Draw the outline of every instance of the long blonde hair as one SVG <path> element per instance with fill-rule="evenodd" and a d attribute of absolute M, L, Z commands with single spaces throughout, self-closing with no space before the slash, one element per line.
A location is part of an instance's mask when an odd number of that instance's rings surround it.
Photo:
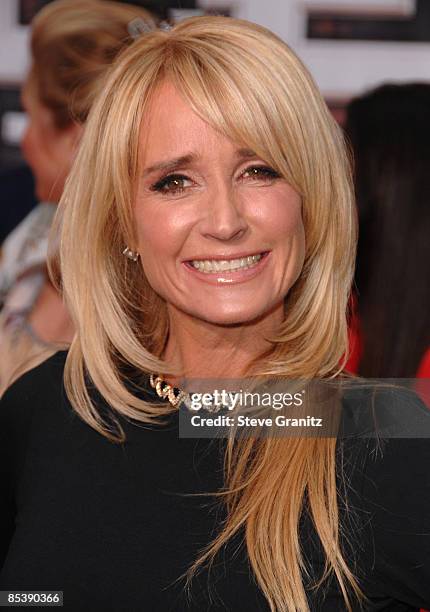
<path fill-rule="evenodd" d="M 77 332 L 67 357 L 64 384 L 73 407 L 90 426 L 113 440 L 123 440 L 123 431 L 103 421 L 85 383 L 90 380 L 115 411 L 142 422 L 152 422 L 171 409 L 144 402 L 127 389 L 122 374 L 124 362 L 144 372 L 171 371 L 161 357 L 169 327 L 165 305 L 149 286 L 141 266 L 131 264 L 121 253 L 126 243 L 131 249 L 137 245 L 132 208 L 138 168 L 138 136 L 142 119 L 159 84 L 168 78 L 199 116 L 222 133 L 254 150 L 256 154 L 279 171 L 301 196 L 307 249 L 302 273 L 285 299 L 285 320 L 274 341 L 274 349 L 254 364 L 253 373 L 297 378 L 334 377 L 341 371 L 347 348 L 346 313 L 353 272 L 356 237 L 356 223 L 349 166 L 342 136 L 309 74 L 288 46 L 266 29 L 244 21 L 219 17 L 203 17 L 186 20 L 169 31 L 156 31 L 136 41 L 116 62 L 102 93 L 91 112 L 79 154 L 67 184 L 59 211 L 61 283 Z M 225 457 L 225 499 L 229 513 L 226 525 L 191 569 L 191 574 L 202 562 L 210 560 L 231 536 L 245 528 L 248 555 L 256 577 L 272 611 L 296 612 L 309 610 L 303 583 L 304 562 L 299 542 L 299 523 L 305 499 L 326 556 L 326 567 L 318 586 L 334 572 L 349 608 L 351 592 L 360 597 L 361 591 L 343 556 L 340 544 L 335 462 L 335 438 L 274 438 L 229 441 Z"/>

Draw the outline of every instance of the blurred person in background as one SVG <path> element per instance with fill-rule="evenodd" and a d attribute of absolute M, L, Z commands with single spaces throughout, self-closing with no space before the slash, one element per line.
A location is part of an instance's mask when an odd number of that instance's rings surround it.
<path fill-rule="evenodd" d="M 430 292 L 429 273 L 430 247 L 430 84 L 419 83 L 402 85 L 387 84 L 353 100 L 347 108 L 346 131 L 352 146 L 355 164 L 355 184 L 360 226 L 355 280 L 357 291 L 351 329 L 351 354 L 347 368 L 366 377 L 430 377 Z"/>
<path fill-rule="evenodd" d="M 72 323 L 60 296 L 49 281 L 46 268 L 47 239 L 53 217 L 78 146 L 85 121 L 106 69 L 121 50 L 133 41 L 132 32 L 136 25 L 154 26 L 153 17 L 144 9 L 120 3 L 100 0 L 58 0 L 43 8 L 33 20 L 31 38 L 31 67 L 22 90 L 22 101 L 29 118 L 28 126 L 22 142 L 23 153 L 34 174 L 36 193 L 41 203 L 20 223 L 3 244 L 0 273 L 0 393 L 22 372 L 32 367 L 70 341 L 73 333 Z"/>

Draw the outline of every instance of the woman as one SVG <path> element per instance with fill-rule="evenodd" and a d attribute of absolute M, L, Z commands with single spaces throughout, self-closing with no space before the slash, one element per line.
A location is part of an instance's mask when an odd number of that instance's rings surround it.
<path fill-rule="evenodd" d="M 346 346 L 346 311 L 354 264 L 355 220 L 349 173 L 341 136 L 309 74 L 287 46 L 264 28 L 234 19 L 209 17 L 186 20 L 169 31 L 157 31 L 137 40 L 116 62 L 93 109 L 59 209 L 61 282 L 77 333 L 68 354 L 59 353 L 17 382 L 5 395 L 0 410 L 5 491 L 0 589 L 63 589 L 65 609 L 144 610 L 258 610 L 289 611 L 358 609 L 359 601 L 372 601 L 370 609 L 411 610 L 430 601 L 427 559 L 430 543 L 420 535 L 429 531 L 428 519 L 421 511 L 430 500 L 427 471 L 416 472 L 430 455 L 425 440 L 388 440 L 382 459 L 371 440 L 303 436 L 208 440 L 178 438 L 178 390 L 180 378 L 335 378 Z M 422 488 L 419 501 L 414 494 L 418 482 Z M 415 450 L 404 471 L 411 444 Z"/>
<path fill-rule="evenodd" d="M 148 12 L 140 8 L 95 0 L 58 0 L 40 11 L 33 22 L 31 38 L 31 67 L 23 87 L 22 101 L 30 120 L 22 142 L 23 153 L 34 174 L 37 196 L 41 202 L 8 237 L 3 246 L 0 273 L 0 394 L 21 373 L 32 367 L 69 342 L 73 335 L 73 326 L 60 296 L 49 281 L 46 269 L 47 235 L 82 133 L 82 129 L 104 73 L 119 51 L 133 41 L 131 34 L 136 30 L 136 21 L 145 19 L 148 27 L 153 23 Z"/>
<path fill-rule="evenodd" d="M 358 294 L 353 358 L 360 375 L 372 377 L 430 377 L 430 286 L 428 280 L 430 213 L 428 198 L 430 183 L 429 169 L 430 159 L 428 144 L 430 133 L 430 86 L 424 83 L 396 85 L 384 85 L 352 101 L 348 107 L 346 129 L 354 151 L 357 201 L 360 219 L 360 239 L 358 245 L 356 280 Z"/>

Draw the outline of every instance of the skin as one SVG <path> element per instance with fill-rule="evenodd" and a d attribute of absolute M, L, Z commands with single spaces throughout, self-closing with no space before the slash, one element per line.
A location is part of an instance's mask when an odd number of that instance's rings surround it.
<path fill-rule="evenodd" d="M 32 170 L 35 180 L 35 188 L 38 199 L 44 202 L 58 203 L 63 191 L 66 178 L 71 168 L 82 130 L 81 126 L 73 123 L 61 130 L 56 127 L 53 115 L 49 109 L 40 103 L 26 83 L 22 95 L 22 103 L 28 117 L 28 124 L 21 143 L 21 147 L 25 158 Z M 30 324 L 39 338 L 48 343 L 59 342 L 70 342 L 73 336 L 73 326 L 61 297 L 47 279 L 28 318 Z"/>
<path fill-rule="evenodd" d="M 238 376 L 243 374 L 248 363 L 270 346 L 267 338 L 278 329 L 284 317 L 284 298 L 300 274 L 303 265 L 305 245 L 300 196 L 288 183 L 252 152 L 218 132 L 196 114 L 170 83 L 164 83 L 156 94 L 142 127 L 140 142 L 141 173 L 134 209 L 141 263 L 149 283 L 166 302 L 170 321 L 170 333 L 164 357 L 186 376 Z M 236 275 L 221 274 L 223 282 L 209 281 L 189 268 L 186 262 L 190 260 L 230 259 L 263 252 L 268 254 L 259 265 L 259 272 L 244 280 Z M 189 158 L 169 168 L 159 166 L 185 156 Z"/>
<path fill-rule="evenodd" d="M 40 102 L 29 86 L 25 83 L 21 97 L 23 107 L 26 112 L 28 119 L 27 127 L 21 142 L 21 147 L 24 157 L 31 168 L 35 179 L 35 189 L 38 199 L 43 202 L 59 203 L 64 187 L 64 184 L 71 167 L 81 133 L 82 128 L 73 122 L 64 129 L 58 129 L 55 124 L 54 117 L 51 111 Z"/>

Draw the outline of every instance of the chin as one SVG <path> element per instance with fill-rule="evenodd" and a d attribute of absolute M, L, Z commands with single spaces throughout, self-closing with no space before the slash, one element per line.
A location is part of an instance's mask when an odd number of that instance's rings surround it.
<path fill-rule="evenodd" d="M 254 309 L 242 309 L 233 310 L 231 309 L 213 311 L 211 310 L 199 313 L 189 313 L 193 316 L 201 320 L 214 325 L 225 326 L 236 326 L 250 324 L 255 321 L 261 320 L 265 316 L 266 312 L 261 310 Z"/>

